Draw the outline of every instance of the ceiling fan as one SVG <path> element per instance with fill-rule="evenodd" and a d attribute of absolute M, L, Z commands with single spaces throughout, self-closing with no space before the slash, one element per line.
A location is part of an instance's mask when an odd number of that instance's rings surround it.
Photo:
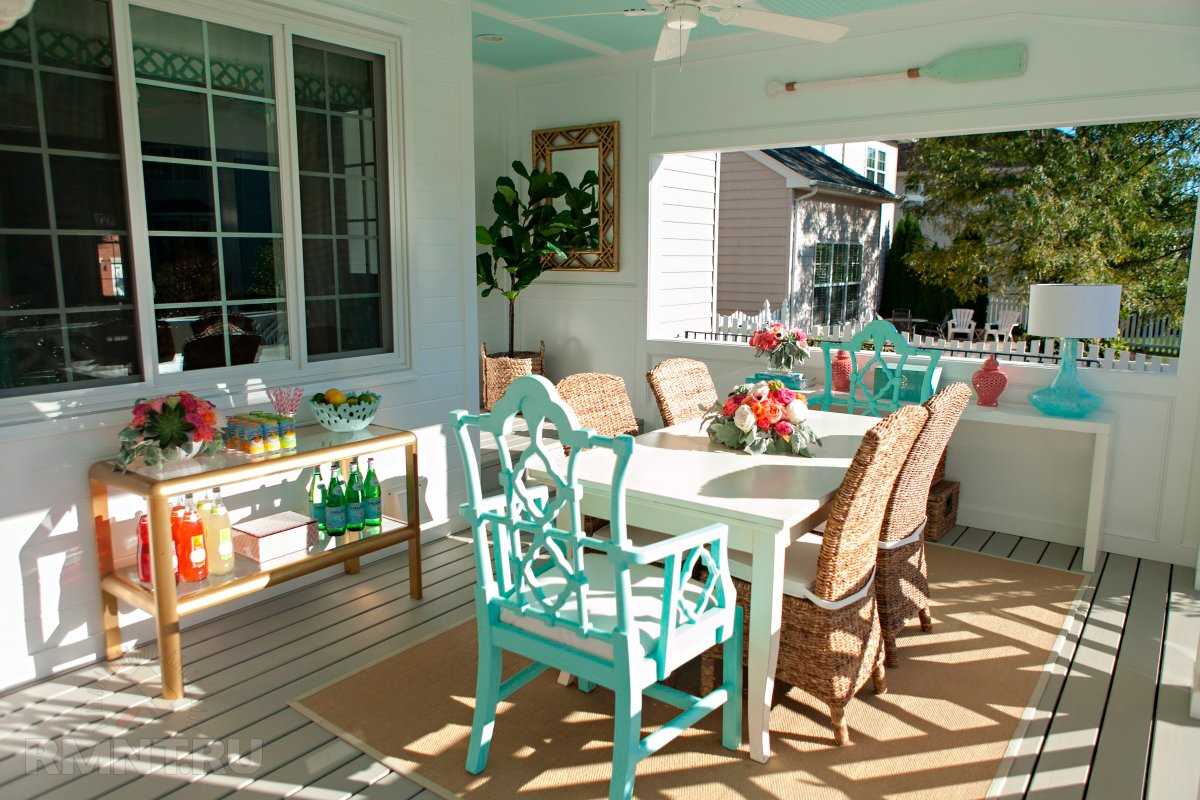
<path fill-rule="evenodd" d="M 845 26 L 763 10 L 738 0 L 645 0 L 646 8 L 632 8 L 619 11 L 596 12 L 532 18 L 528 21 L 537 21 L 583 17 L 622 15 L 628 17 L 665 16 L 664 25 L 659 37 L 654 56 L 654 61 L 665 61 L 680 57 L 686 52 L 690 33 L 699 23 L 702 16 L 710 17 L 723 25 L 735 26 L 824 43 L 835 42 L 849 31 Z"/>

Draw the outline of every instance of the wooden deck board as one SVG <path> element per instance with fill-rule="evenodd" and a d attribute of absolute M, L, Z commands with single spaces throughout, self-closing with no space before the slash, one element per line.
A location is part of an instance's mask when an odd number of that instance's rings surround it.
<path fill-rule="evenodd" d="M 155 698 L 158 676 L 152 648 L 138 649 L 113 667 L 93 666 L 0 696 L 0 795 L 5 798 L 40 797 L 79 800 L 94 798 L 204 800 L 221 797 L 366 798 L 432 800 L 434 795 L 342 742 L 289 707 L 288 701 L 470 615 L 473 580 L 471 549 L 458 537 L 427 545 L 427 597 L 418 603 L 407 598 L 407 569 L 400 558 L 367 564 L 357 576 L 333 576 L 233 613 L 199 623 L 183 635 L 190 691 L 204 698 L 173 706 Z M 1195 797 L 1200 778 L 1200 723 L 1187 717 L 1192 661 L 1200 631 L 1200 593 L 1193 591 L 1193 570 L 1111 555 L 1097 574 L 1087 576 L 1073 635 L 1065 635 L 1056 673 L 1049 673 L 1040 702 L 1011 755 L 1010 775 L 996 796 L 1008 798 L 1133 797 Z M 1079 560 L 1078 548 L 958 526 L 941 543 L 1065 569 Z M 74 743 L 96 769 L 75 775 L 26 774 L 15 746 L 29 729 Z M 223 741 L 258 739 L 260 747 L 235 767 L 203 750 L 201 736 Z"/>
<path fill-rule="evenodd" d="M 1035 564 L 1039 562 L 1049 545 L 1049 543 L 1034 539 L 1023 537 L 1009 557 L 1015 560 Z"/>
<path fill-rule="evenodd" d="M 991 537 L 993 532 L 977 528 L 968 528 L 954 542 L 953 546 L 978 552 L 980 551 Z"/>
<path fill-rule="evenodd" d="M 1197 644 L 1200 639 L 1200 591 L 1195 591 L 1195 570 L 1176 566 L 1172 570 L 1170 595 L 1155 710 L 1155 715 L 1145 797 L 1149 800 L 1168 800 L 1187 795 L 1180 791 L 1191 786 L 1192 797 L 1200 796 L 1196 789 L 1200 782 L 1200 721 L 1190 717 L 1190 695 Z"/>
<path fill-rule="evenodd" d="M 1041 800 L 1062 800 L 1084 797 L 1094 751 L 1107 701 L 1109 685 L 1120 644 L 1137 565 L 1136 559 L 1111 554 L 1107 560 L 1065 684 L 1033 775 L 1027 796 Z"/>
<path fill-rule="evenodd" d="M 1087 796 L 1095 800 L 1125 800 L 1138 797 L 1144 788 L 1154 715 L 1171 570 L 1169 565 L 1160 562 L 1140 561 L 1136 577 L 1100 734 L 1094 754 Z"/>

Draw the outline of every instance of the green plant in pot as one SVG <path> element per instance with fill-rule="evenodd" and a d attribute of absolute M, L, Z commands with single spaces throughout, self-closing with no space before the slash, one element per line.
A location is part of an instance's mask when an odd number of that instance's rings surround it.
<path fill-rule="evenodd" d="M 508 302 L 508 351 L 489 355 L 482 346 L 481 406 L 488 409 L 514 378 L 522 374 L 543 374 L 543 350 L 518 352 L 515 348 L 515 305 L 520 294 L 557 260 L 567 259 L 569 250 L 587 249 L 598 234 L 595 186 L 598 179 L 594 171 L 587 171 L 577 187 L 561 172 L 530 171 L 521 161 L 513 161 L 512 170 L 526 182 L 526 194 L 523 198 L 511 176 L 501 176 L 496 181 L 493 208 L 497 216 L 491 225 L 476 227 L 476 242 L 485 250 L 477 255 L 477 283 L 484 298 L 499 292 Z"/>

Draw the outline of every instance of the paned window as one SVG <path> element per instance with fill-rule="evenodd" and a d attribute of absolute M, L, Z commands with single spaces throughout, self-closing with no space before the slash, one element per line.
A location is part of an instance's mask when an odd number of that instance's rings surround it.
<path fill-rule="evenodd" d="M 813 325 L 836 325 L 857 320 L 859 315 L 863 257 L 863 245 L 855 243 L 836 243 L 829 242 L 816 244 L 814 254 Z"/>

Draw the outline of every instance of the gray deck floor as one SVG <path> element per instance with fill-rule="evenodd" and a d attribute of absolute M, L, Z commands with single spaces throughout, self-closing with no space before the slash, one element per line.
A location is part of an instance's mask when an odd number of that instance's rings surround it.
<path fill-rule="evenodd" d="M 291 699 L 470 615 L 474 573 L 468 544 L 457 536 L 426 546 L 424 600 L 409 600 L 406 560 L 393 557 L 367 564 L 358 575 L 338 575 L 188 629 L 184 636 L 185 677 L 190 701 L 172 706 L 155 698 L 158 680 L 152 644 L 115 664 L 83 668 L 0 696 L 0 798 L 150 798 L 287 797 L 320 799 L 380 797 L 398 800 L 433 797 L 306 719 L 287 705 Z M 1200 784 L 1200 724 L 1186 715 L 1192 658 L 1200 630 L 1200 596 L 1193 591 L 1193 570 L 1113 555 L 1086 582 L 1085 600 L 1058 670 L 1022 742 L 1002 796 L 1046 798 L 1195 798 Z M 1062 568 L 1079 567 L 1080 550 L 1000 533 L 958 528 L 942 544 Z"/>

